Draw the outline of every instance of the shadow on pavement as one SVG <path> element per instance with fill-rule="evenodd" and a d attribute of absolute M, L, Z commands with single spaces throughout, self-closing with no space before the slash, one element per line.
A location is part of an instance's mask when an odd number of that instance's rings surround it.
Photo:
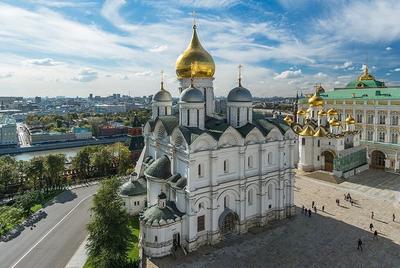
<path fill-rule="evenodd" d="M 362 185 L 374 188 L 388 190 L 396 191 L 400 192 L 400 175 L 392 173 L 381 171 L 383 170 L 372 169 L 363 172 L 350 178 L 345 181 L 346 182 Z"/>
<path fill-rule="evenodd" d="M 297 216 L 270 224 L 265 227 L 260 227 L 238 236 L 221 242 L 213 246 L 203 246 L 199 250 L 177 258 L 172 257 L 154 258 L 147 260 L 148 265 L 151 262 L 159 267 L 285 267 L 400 267 L 400 245 L 394 243 L 391 239 L 379 236 L 377 240 L 373 240 L 373 232 L 346 223 L 335 219 L 324 214 L 312 214 L 311 218 L 301 214 L 301 209 L 297 207 Z M 357 242 L 361 237 L 363 251 L 357 250 Z"/>
<path fill-rule="evenodd" d="M 47 203 L 46 203 L 45 207 L 46 207 L 50 206 L 56 203 L 61 203 L 63 204 L 71 201 L 77 198 L 77 194 L 71 191 L 71 190 L 67 190 L 63 192 L 55 197 Z"/>

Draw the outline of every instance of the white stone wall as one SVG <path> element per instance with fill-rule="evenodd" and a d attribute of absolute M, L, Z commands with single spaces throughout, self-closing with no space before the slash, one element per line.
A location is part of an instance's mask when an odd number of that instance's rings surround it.
<path fill-rule="evenodd" d="M 142 194 L 144 195 L 134 196 L 127 196 L 121 195 L 121 199 L 122 198 L 124 202 L 124 206 L 129 215 L 136 215 L 145 207 L 146 201 L 146 194 Z"/>
<path fill-rule="evenodd" d="M 172 102 L 159 102 L 153 101 L 152 104 L 152 119 L 154 119 L 158 117 L 159 116 L 171 115 L 172 113 Z"/>

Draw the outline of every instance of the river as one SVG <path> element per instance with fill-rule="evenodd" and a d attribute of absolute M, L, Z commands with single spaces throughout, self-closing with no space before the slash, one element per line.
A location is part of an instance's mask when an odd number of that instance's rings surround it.
<path fill-rule="evenodd" d="M 15 155 L 15 159 L 18 160 L 22 160 L 27 161 L 31 159 L 36 156 L 45 156 L 51 154 L 65 154 L 67 159 L 68 159 L 75 156 L 83 147 L 72 147 L 74 148 L 69 148 L 59 149 L 49 150 L 32 152 L 24 153 Z"/>

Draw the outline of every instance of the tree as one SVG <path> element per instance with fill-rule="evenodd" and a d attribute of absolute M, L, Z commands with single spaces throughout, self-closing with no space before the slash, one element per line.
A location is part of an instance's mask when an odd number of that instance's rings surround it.
<path fill-rule="evenodd" d="M 130 152 L 129 150 L 124 144 L 120 143 L 115 144 L 108 147 L 118 165 L 118 174 L 121 175 L 126 175 L 127 170 L 132 166 L 132 160 L 130 156 Z"/>
<path fill-rule="evenodd" d="M 19 180 L 19 173 L 17 167 L 17 163 L 15 159 L 13 157 L 9 156 L 4 156 L 0 157 L 0 195 L 7 193 L 7 186 L 12 186 L 16 189 L 18 189 L 20 181 Z"/>
<path fill-rule="evenodd" d="M 111 167 L 112 163 L 112 155 L 110 151 L 105 147 L 97 147 L 97 150 L 93 153 L 92 158 L 92 163 L 93 167 L 97 170 L 97 175 L 100 176 L 106 176 L 110 174 Z"/>
<path fill-rule="evenodd" d="M 87 227 L 89 234 L 87 247 L 89 256 L 93 267 L 106 268 L 121 267 L 125 267 L 127 264 L 128 248 L 133 238 L 128 226 L 129 219 L 128 215 L 123 206 L 123 201 L 118 194 L 118 189 L 120 185 L 119 181 L 115 178 L 103 181 L 100 188 L 94 198 L 93 205 L 91 211 L 93 212 L 91 220 Z"/>
<path fill-rule="evenodd" d="M 83 149 L 79 151 L 72 161 L 72 165 L 73 169 L 77 170 L 78 174 L 78 178 L 81 182 L 81 180 L 86 180 L 89 176 L 89 172 L 91 164 L 91 163 L 90 159 L 93 152 L 95 150 L 94 147 L 84 147 Z"/>
<path fill-rule="evenodd" d="M 39 157 L 35 157 L 30 160 L 29 161 L 27 166 L 26 173 L 27 178 L 32 185 L 33 189 L 37 190 L 41 188 L 42 184 L 42 180 L 45 172 L 45 158 L 40 156 Z"/>
<path fill-rule="evenodd" d="M 46 175 L 48 184 L 47 186 L 52 188 L 56 187 L 58 188 L 61 186 L 62 178 L 63 173 L 65 169 L 65 166 L 66 158 L 64 154 L 51 154 L 47 156 L 45 164 L 46 164 Z"/>
<path fill-rule="evenodd" d="M 27 216 L 31 214 L 31 210 L 32 206 L 42 201 L 42 197 L 40 191 L 28 191 L 23 194 L 16 196 L 15 201 L 16 206 L 20 208 L 24 211 L 25 215 Z"/>

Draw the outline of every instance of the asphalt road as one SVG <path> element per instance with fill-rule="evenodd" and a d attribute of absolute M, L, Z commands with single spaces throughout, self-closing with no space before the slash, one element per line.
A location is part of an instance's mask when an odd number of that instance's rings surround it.
<path fill-rule="evenodd" d="M 68 262 L 83 241 L 87 235 L 86 226 L 90 217 L 90 208 L 92 204 L 93 195 L 97 189 L 98 185 L 93 185 L 85 187 L 67 191 L 56 197 L 53 203 L 48 205 L 44 210 L 47 214 L 47 217 L 38 222 L 33 229 L 27 228 L 17 237 L 10 241 L 6 242 L 0 242 L 0 268 L 10 267 L 49 268 L 63 268 Z"/>

